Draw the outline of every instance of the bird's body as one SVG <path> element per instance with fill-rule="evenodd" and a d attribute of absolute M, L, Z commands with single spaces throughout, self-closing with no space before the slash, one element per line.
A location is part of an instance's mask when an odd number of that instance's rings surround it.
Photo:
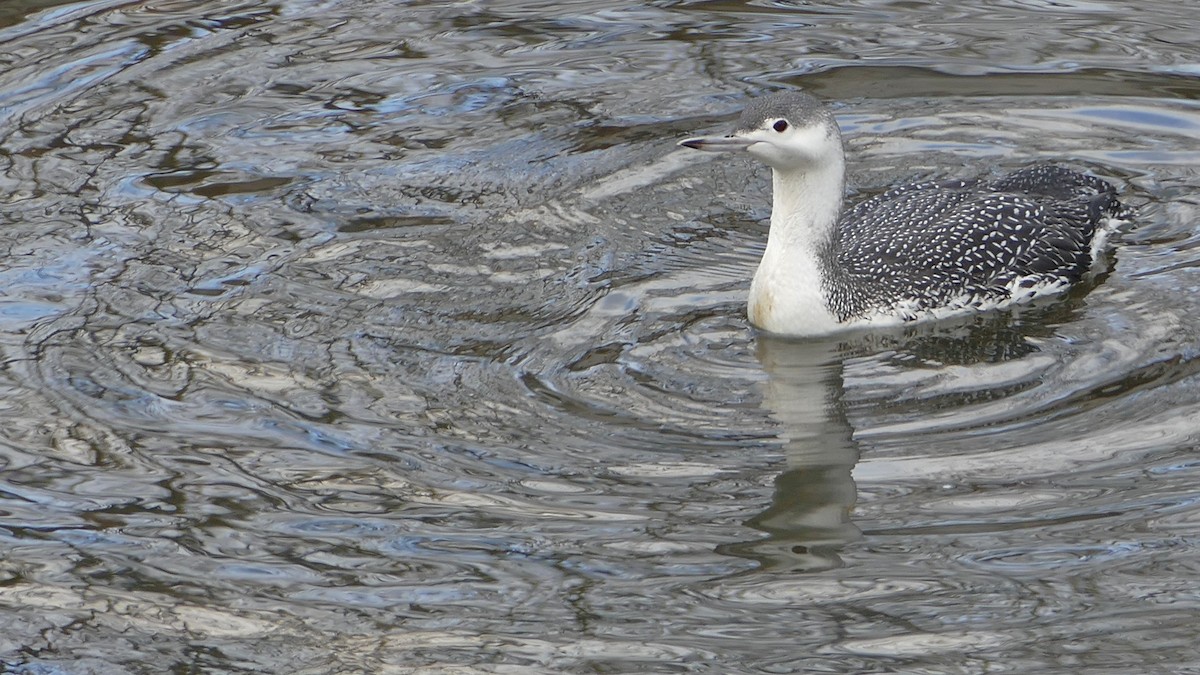
<path fill-rule="evenodd" d="M 840 133 L 831 113 L 812 97 L 795 91 L 757 99 L 747 108 L 733 136 L 684 140 L 684 146 L 705 150 L 745 150 L 773 168 L 773 210 L 767 246 L 751 286 L 748 314 L 752 324 L 769 332 L 795 336 L 820 335 L 858 327 L 922 320 L 1004 306 L 1063 291 L 1084 277 L 1092 267 L 1112 227 L 1128 216 L 1110 183 L 1057 165 L 1036 165 L 993 180 L 927 182 L 894 188 L 843 211 L 844 161 Z"/>

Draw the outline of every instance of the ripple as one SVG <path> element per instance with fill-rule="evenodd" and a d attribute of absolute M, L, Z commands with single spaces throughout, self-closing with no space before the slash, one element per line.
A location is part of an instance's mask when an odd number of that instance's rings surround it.
<path fill-rule="evenodd" d="M 978 631 L 974 632 L 926 634 L 914 634 L 884 638 L 873 638 L 853 640 L 846 640 L 829 651 L 844 651 L 855 654 L 904 658 L 923 657 L 950 652 L 962 654 L 980 650 L 997 648 L 1019 639 L 1018 637 L 990 631 Z"/>
<path fill-rule="evenodd" d="M 1117 542 L 1104 546 L 1095 545 L 1067 546 L 1063 545 L 1009 549 L 981 552 L 966 558 L 971 562 L 985 568 L 996 570 L 1006 569 L 1015 574 L 1035 574 L 1048 569 L 1062 569 L 1066 567 L 1080 567 L 1109 562 L 1138 555 L 1144 550 L 1141 543 L 1131 542 Z"/>

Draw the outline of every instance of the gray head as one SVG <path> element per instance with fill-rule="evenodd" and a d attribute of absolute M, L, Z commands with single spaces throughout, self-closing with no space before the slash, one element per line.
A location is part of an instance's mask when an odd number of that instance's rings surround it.
<path fill-rule="evenodd" d="M 777 170 L 786 171 L 803 170 L 842 161 L 842 150 L 840 132 L 833 115 L 820 101 L 808 94 L 797 91 L 785 91 L 752 100 L 742 113 L 734 133 L 724 137 L 706 137 L 689 139 L 679 142 L 682 146 L 705 151 L 731 151 L 744 150 Z"/>
<path fill-rule="evenodd" d="M 832 114 L 824 104 L 814 97 L 802 91 L 784 91 L 754 99 L 747 105 L 739 119 L 736 130 L 740 132 L 749 132 L 763 127 L 766 122 L 774 122 L 778 120 L 785 120 L 791 125 L 799 127 L 830 124 L 837 127 Z"/>

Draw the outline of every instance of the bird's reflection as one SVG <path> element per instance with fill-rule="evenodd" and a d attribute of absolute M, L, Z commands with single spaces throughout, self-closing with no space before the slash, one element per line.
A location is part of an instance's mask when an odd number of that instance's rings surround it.
<path fill-rule="evenodd" d="M 786 468 L 776 479 L 771 506 L 744 523 L 768 536 L 723 547 L 725 553 L 758 560 L 763 568 L 810 572 L 841 567 L 840 549 L 863 536 L 850 518 L 857 496 L 852 471 L 861 453 L 843 403 L 843 360 L 850 354 L 894 352 L 897 363 L 935 361 L 942 364 L 964 364 L 1013 360 L 1037 351 L 1036 343 L 1028 338 L 1050 335 L 1057 320 L 1065 320 L 1077 305 L 1069 301 L 1027 312 L 1027 321 L 1015 320 L 1013 314 L 977 317 L 956 324 L 905 329 L 892 334 L 864 336 L 842 341 L 801 342 L 759 335 L 756 354 L 768 377 L 763 389 L 763 405 L 779 425 L 779 436 L 784 442 Z"/>
<path fill-rule="evenodd" d="M 766 538 L 727 546 L 726 553 L 757 559 L 767 567 L 811 572 L 842 566 L 838 550 L 845 544 L 862 536 L 849 517 L 857 497 L 851 472 L 860 455 L 849 423 L 841 407 L 841 359 L 836 343 L 787 341 L 764 336 L 758 340 L 758 357 L 768 375 L 762 402 L 780 425 L 780 436 L 785 442 L 787 469 L 776 478 L 772 506 L 747 521 L 747 525 L 770 535 Z"/>

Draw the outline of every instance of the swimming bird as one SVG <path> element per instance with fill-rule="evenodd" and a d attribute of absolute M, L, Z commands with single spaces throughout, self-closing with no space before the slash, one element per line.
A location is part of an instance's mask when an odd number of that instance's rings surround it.
<path fill-rule="evenodd" d="M 1132 215 L 1117 199 L 1115 187 L 1102 179 L 1056 165 L 1038 164 L 998 178 L 923 182 L 892 188 L 843 211 L 845 160 L 840 130 L 832 112 L 812 95 L 789 90 L 750 101 L 731 136 L 683 139 L 679 145 L 703 151 L 742 151 L 767 164 L 773 173 L 773 204 L 767 244 L 749 290 L 748 317 L 752 324 L 767 332 L 791 336 L 818 336 L 861 327 L 900 324 L 1007 306 L 1062 292 L 1086 276 L 1103 250 L 1109 233 Z"/>

